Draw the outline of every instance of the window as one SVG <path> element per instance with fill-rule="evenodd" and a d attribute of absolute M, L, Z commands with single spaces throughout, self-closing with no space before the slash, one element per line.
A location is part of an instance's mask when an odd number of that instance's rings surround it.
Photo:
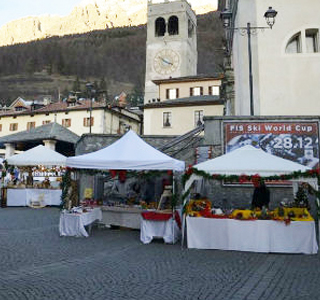
<path fill-rule="evenodd" d="M 317 28 L 309 28 L 305 30 L 304 30 L 293 35 L 289 40 L 286 46 L 285 52 L 288 53 L 319 53 L 319 29 Z"/>
<path fill-rule="evenodd" d="M 172 16 L 169 18 L 168 25 L 168 31 L 169 35 L 178 35 L 179 33 L 179 26 L 178 17 L 174 16 Z"/>
<path fill-rule="evenodd" d="M 42 123 L 43 125 L 51 123 L 51 121 L 49 120 L 44 120 L 46 121 L 42 121 Z"/>
<path fill-rule="evenodd" d="M 23 111 L 27 109 L 24 107 L 17 106 L 16 108 L 15 106 L 15 111 Z"/>
<path fill-rule="evenodd" d="M 289 41 L 286 47 L 286 53 L 301 53 L 301 34 L 300 32 L 296 34 L 295 34 Z"/>
<path fill-rule="evenodd" d="M 62 126 L 66 127 L 70 127 L 71 125 L 71 119 L 62 119 Z"/>
<path fill-rule="evenodd" d="M 198 110 L 194 112 L 194 123 L 195 127 L 199 126 L 203 124 L 203 110 Z"/>
<path fill-rule="evenodd" d="M 220 87 L 218 86 L 209 86 L 209 89 L 208 94 L 211 95 L 217 95 L 217 97 L 220 93 Z"/>
<path fill-rule="evenodd" d="M 18 123 L 11 123 L 9 129 L 11 131 L 17 131 L 18 129 Z"/>
<path fill-rule="evenodd" d="M 166 89 L 166 99 L 175 99 L 179 98 L 179 89 Z"/>
<path fill-rule="evenodd" d="M 312 53 L 319 52 L 318 41 L 318 30 L 316 29 L 309 29 L 307 30 L 306 31 L 306 52 L 308 53 Z"/>
<path fill-rule="evenodd" d="M 35 122 L 28 122 L 27 125 L 27 130 L 29 130 L 33 128 L 35 128 Z"/>
<path fill-rule="evenodd" d="M 172 120 L 172 116 L 171 112 L 163 112 L 163 127 L 171 127 Z"/>
<path fill-rule="evenodd" d="M 203 87 L 191 87 L 190 90 L 190 96 L 198 96 L 203 95 Z"/>
<path fill-rule="evenodd" d="M 162 17 L 158 18 L 157 18 L 155 22 L 155 36 L 157 37 L 161 37 L 165 35 L 166 27 L 165 21 L 164 18 L 160 18 Z"/>
<path fill-rule="evenodd" d="M 83 121 L 83 126 L 85 127 L 89 127 L 90 125 L 90 117 L 86 117 L 88 118 L 84 118 Z M 94 119 L 95 118 L 91 117 L 91 126 L 95 125 L 94 124 Z"/>

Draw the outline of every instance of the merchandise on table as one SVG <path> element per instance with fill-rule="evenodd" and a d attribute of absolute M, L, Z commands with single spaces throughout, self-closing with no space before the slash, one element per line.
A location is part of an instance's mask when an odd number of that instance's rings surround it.
<path fill-rule="evenodd" d="M 187 215 L 191 217 L 200 217 L 222 219 L 253 220 L 268 220 L 283 221 L 290 224 L 290 221 L 313 221 L 313 219 L 309 212 L 307 208 L 303 207 L 279 207 L 274 210 L 269 210 L 265 208 L 256 210 L 242 209 L 236 209 L 223 212 L 221 209 L 212 208 L 211 202 L 207 199 L 199 199 L 195 200 L 190 200 L 185 209 Z"/>

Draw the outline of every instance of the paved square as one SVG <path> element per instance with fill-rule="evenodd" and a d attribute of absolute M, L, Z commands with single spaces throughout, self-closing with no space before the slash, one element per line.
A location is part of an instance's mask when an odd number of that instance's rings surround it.
<path fill-rule="evenodd" d="M 181 249 L 180 244 L 166 245 L 161 240 L 157 240 L 148 245 L 143 245 L 139 239 L 139 231 L 127 230 L 114 230 L 93 228 L 90 238 L 60 237 L 58 227 L 60 210 L 56 208 L 33 209 L 29 208 L 2 208 L 0 212 L 0 300 L 49 299 L 91 299 L 162 299 L 263 300 L 271 299 L 292 300 L 320 300 L 320 255 L 300 255 L 266 254 L 244 252 L 209 250 L 195 250 Z"/>

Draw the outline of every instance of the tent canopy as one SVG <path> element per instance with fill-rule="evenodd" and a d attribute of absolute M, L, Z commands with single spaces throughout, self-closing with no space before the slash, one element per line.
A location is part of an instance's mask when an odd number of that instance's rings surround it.
<path fill-rule="evenodd" d="M 210 174 L 233 175 L 251 175 L 258 174 L 264 177 L 276 175 L 289 174 L 298 171 L 304 172 L 310 169 L 309 167 L 270 154 L 260 149 L 258 149 L 250 145 L 246 145 L 233 151 L 215 158 L 198 164 L 193 166 L 195 168 L 206 172 Z"/>
<path fill-rule="evenodd" d="M 168 170 L 183 171 L 185 168 L 185 164 L 183 161 L 177 160 L 159 151 L 141 139 L 134 131 L 130 130 L 118 140 L 109 146 L 94 152 L 67 158 L 66 165 L 73 168 L 94 169 L 101 169 L 108 170 L 112 169 L 119 170 Z"/>
<path fill-rule="evenodd" d="M 20 154 L 14 155 L 8 158 L 7 161 L 9 165 L 24 166 L 34 166 L 38 165 L 51 166 L 64 166 L 66 162 L 66 157 L 63 155 L 49 148 L 42 145 L 39 145 L 35 147 L 24 152 Z"/>

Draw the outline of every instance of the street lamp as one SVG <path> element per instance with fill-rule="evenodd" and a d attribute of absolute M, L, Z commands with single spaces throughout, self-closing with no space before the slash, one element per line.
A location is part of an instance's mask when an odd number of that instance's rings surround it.
<path fill-rule="evenodd" d="M 256 33 L 260 30 L 268 29 L 273 27 L 277 13 L 272 7 L 269 7 L 267 11 L 265 12 L 264 17 L 266 22 L 269 27 L 252 27 L 249 21 L 246 27 L 229 27 L 233 22 L 233 14 L 229 9 L 225 9 L 222 13 L 221 11 L 220 17 L 223 21 L 223 26 L 229 29 L 234 30 L 238 30 L 241 35 L 248 35 L 248 53 L 249 75 L 249 81 L 250 103 L 250 115 L 254 115 L 254 109 L 253 90 L 253 86 L 252 63 L 252 58 L 251 39 L 251 35 Z"/>
<path fill-rule="evenodd" d="M 88 96 L 90 100 L 89 117 L 89 132 L 91 135 L 92 119 L 92 96 L 95 92 L 96 91 L 92 88 L 94 87 L 93 83 L 87 83 L 86 85 Z"/>

